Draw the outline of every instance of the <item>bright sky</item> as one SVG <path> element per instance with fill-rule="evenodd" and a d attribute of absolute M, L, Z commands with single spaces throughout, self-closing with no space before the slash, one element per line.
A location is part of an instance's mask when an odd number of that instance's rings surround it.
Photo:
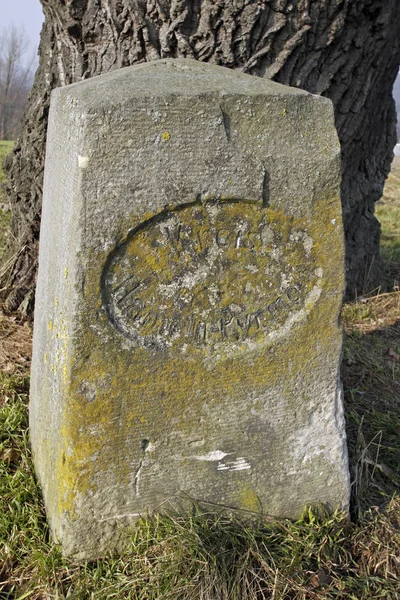
<path fill-rule="evenodd" d="M 25 31 L 30 42 L 32 51 L 38 49 L 41 27 L 44 19 L 41 4 L 38 0 L 0 0 L 0 28 L 7 28 L 14 24 L 17 28 L 22 27 Z"/>
<path fill-rule="evenodd" d="M 23 27 L 31 43 L 31 48 L 36 50 L 39 43 L 40 32 L 43 21 L 43 14 L 41 4 L 39 0 L 0 0 L 0 27 L 6 28 L 13 24 L 18 27 Z M 400 106 L 400 73 L 394 88 L 394 94 L 398 108 Z"/>
<path fill-rule="evenodd" d="M 396 81 L 394 85 L 393 94 L 396 101 L 398 112 L 400 112 L 400 70 L 398 75 Z"/>

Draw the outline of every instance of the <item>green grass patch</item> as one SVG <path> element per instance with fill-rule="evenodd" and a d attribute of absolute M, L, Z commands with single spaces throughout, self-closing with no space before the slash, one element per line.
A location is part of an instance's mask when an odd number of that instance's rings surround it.
<path fill-rule="evenodd" d="M 379 204 L 376 210 L 377 217 L 381 224 L 382 229 L 381 246 L 381 254 L 385 261 L 390 262 L 400 262 L 400 184 L 399 187 L 399 196 L 398 200 L 385 204 L 387 205 Z"/>
<path fill-rule="evenodd" d="M 6 141 L 2 140 L 4 141 L 0 141 L 0 183 L 3 183 L 5 180 L 5 178 L 2 167 L 2 163 L 6 155 L 10 153 L 13 148 L 15 142 L 11 141 Z"/>
<path fill-rule="evenodd" d="M 390 289 L 400 289 L 400 157 L 395 157 L 392 166 L 391 172 L 386 182 L 382 199 L 376 204 L 376 215 L 381 224 L 381 235 L 380 254 L 386 266 L 387 276 Z"/>
<path fill-rule="evenodd" d="M 22 565 L 28 556 L 36 572 L 42 555 L 48 556 L 48 550 L 46 545 L 47 527 L 37 486 L 34 478 L 30 455 L 28 434 L 27 407 L 28 378 L 20 375 L 9 376 L 1 374 L 0 379 L 0 558 L 0 593 L 1 598 L 14 597 L 8 593 L 12 591 L 13 586 L 9 587 L 4 581 L 8 572 L 13 570 L 17 564 Z"/>
<path fill-rule="evenodd" d="M 0 209 L 0 260 L 4 253 L 6 246 L 7 240 L 7 236 L 9 229 L 11 218 L 11 211 L 4 211 Z M 1 191 L 0 193 L 0 205 L 1 203 Z"/>

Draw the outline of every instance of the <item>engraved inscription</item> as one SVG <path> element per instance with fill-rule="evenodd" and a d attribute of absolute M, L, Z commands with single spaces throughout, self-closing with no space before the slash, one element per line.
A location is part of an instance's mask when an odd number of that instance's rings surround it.
<path fill-rule="evenodd" d="M 176 343 L 200 346 L 259 339 L 286 322 L 287 316 L 302 309 L 319 276 L 313 253 L 313 242 L 304 225 L 279 212 L 245 200 L 228 200 L 202 203 L 198 201 L 165 211 L 136 227 L 111 254 L 104 269 L 102 285 L 103 303 L 111 323 L 125 336 L 143 346 L 164 346 Z"/>

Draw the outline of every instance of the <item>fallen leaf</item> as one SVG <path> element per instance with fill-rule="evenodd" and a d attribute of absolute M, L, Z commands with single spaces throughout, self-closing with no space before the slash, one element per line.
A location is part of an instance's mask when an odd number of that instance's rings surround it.
<path fill-rule="evenodd" d="M 319 577 L 317 574 L 314 574 L 310 579 L 309 583 L 313 588 L 317 588 L 321 585 Z"/>
<path fill-rule="evenodd" d="M 17 449 L 13 448 L 5 448 L 0 454 L 0 460 L 3 460 L 6 464 L 10 465 L 12 463 L 16 463 L 19 461 L 20 457 L 20 453 Z"/>

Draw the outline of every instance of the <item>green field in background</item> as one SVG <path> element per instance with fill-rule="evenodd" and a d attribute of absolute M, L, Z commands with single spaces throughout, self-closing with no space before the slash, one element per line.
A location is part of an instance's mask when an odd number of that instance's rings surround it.
<path fill-rule="evenodd" d="M 0 141 L 0 183 L 4 182 L 5 181 L 4 172 L 3 174 L 2 164 L 3 160 L 8 153 L 12 150 L 14 143 L 13 141 Z"/>

